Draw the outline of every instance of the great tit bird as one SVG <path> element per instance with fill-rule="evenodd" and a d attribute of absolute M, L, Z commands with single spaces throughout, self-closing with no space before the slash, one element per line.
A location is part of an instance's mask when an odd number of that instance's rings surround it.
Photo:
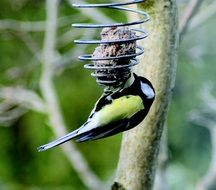
<path fill-rule="evenodd" d="M 87 121 L 81 127 L 62 137 L 47 144 L 38 147 L 38 151 L 44 151 L 59 145 L 68 141 L 75 138 L 77 142 L 81 142 L 99 139 L 102 138 L 114 135 L 121 132 L 128 130 L 136 126 L 144 119 L 148 112 L 154 100 L 155 96 L 155 91 L 150 81 L 143 77 L 138 76 L 133 73 L 130 79 L 126 84 L 127 86 L 121 89 L 111 93 L 105 94 L 98 100 L 96 104 Z"/>

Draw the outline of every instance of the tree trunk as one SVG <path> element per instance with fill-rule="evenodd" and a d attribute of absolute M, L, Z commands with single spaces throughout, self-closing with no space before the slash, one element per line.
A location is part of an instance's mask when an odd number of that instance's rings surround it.
<path fill-rule="evenodd" d="M 158 153 L 160 140 L 166 116 L 171 95 L 174 85 L 177 64 L 176 59 L 178 35 L 177 26 L 177 8 L 175 0 L 149 0 L 140 4 L 139 9 L 144 10 L 150 14 L 151 18 L 149 22 L 142 25 L 141 27 L 145 28 L 149 32 L 149 37 L 141 42 L 145 49 L 145 55 L 141 58 L 141 62 L 135 69 L 136 73 L 149 79 L 155 88 L 156 92 L 156 98 L 148 115 L 144 121 L 140 125 L 129 131 L 124 133 L 122 143 L 116 178 L 112 188 L 114 190 L 122 189 L 129 190 L 152 190 L 155 174 L 156 160 Z"/>

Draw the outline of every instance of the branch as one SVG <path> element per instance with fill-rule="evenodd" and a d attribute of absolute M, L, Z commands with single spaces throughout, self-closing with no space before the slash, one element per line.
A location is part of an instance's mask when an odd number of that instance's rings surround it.
<path fill-rule="evenodd" d="M 203 178 L 199 181 L 197 186 L 197 190 L 211 190 L 216 188 L 216 123 L 215 121 L 214 126 L 211 126 L 210 132 L 211 138 L 212 152 L 211 156 L 211 160 L 208 171 L 207 172 Z"/>
<path fill-rule="evenodd" d="M 210 82 L 206 82 L 203 86 L 200 92 L 201 92 L 201 97 L 203 101 L 209 109 L 216 111 L 216 98 L 212 95 L 211 91 L 213 90 L 213 84 Z"/>
<path fill-rule="evenodd" d="M 140 8 L 147 12 L 151 12 L 151 20 L 141 27 L 146 29 L 150 35 L 142 44 L 147 49 L 147 53 L 141 58 L 141 63 L 136 68 L 136 73 L 147 78 L 152 82 L 156 92 L 156 99 L 152 106 L 150 111 L 144 121 L 140 125 L 129 131 L 124 133 L 122 143 L 118 167 L 117 171 L 116 182 L 123 185 L 125 189 L 138 190 L 152 190 L 153 185 L 157 158 L 160 140 L 167 112 L 172 90 L 174 85 L 177 61 L 176 63 L 177 45 L 177 9 L 175 0 L 168 0 L 157 1 L 151 0 L 140 4 Z"/>
<path fill-rule="evenodd" d="M 211 128 L 215 123 L 216 121 L 214 121 L 206 115 L 210 114 L 209 113 L 208 111 L 207 113 L 203 111 L 202 112 L 199 110 L 194 110 L 190 112 L 189 115 L 189 121 L 196 125 L 204 127 L 207 127 L 208 129 L 212 129 Z M 203 109 L 205 108 L 200 108 Z"/>
<path fill-rule="evenodd" d="M 179 30 L 180 42 L 182 37 L 184 35 L 186 31 L 190 21 L 192 18 L 196 13 L 200 7 L 200 6 L 203 1 L 204 0 L 190 0 L 189 4 L 188 5 L 183 13 L 180 17 L 179 26 Z"/>
<path fill-rule="evenodd" d="M 39 62 L 40 62 L 44 61 L 42 60 L 40 51 L 41 51 L 38 45 L 34 40 L 29 33 L 25 32 L 21 32 L 19 35 L 19 36 L 25 44 L 32 54 L 36 57 Z"/>
<path fill-rule="evenodd" d="M 32 110 L 42 113 L 46 113 L 46 108 L 43 101 L 37 94 L 32 91 L 24 89 L 20 87 L 4 87 L 0 88 L 0 99 L 4 100 L 0 103 L 0 123 L 5 126 L 10 126 L 13 122 L 26 113 L 29 109 Z"/>
<path fill-rule="evenodd" d="M 82 45 L 77 48 L 75 48 L 71 50 L 63 55 L 57 60 L 56 59 L 54 66 L 55 64 L 55 71 L 59 71 L 59 69 L 63 69 L 69 64 L 70 64 L 69 67 L 72 68 L 73 68 L 79 65 L 78 62 L 73 62 L 73 64 L 71 64 L 71 61 L 75 59 L 76 61 L 77 59 L 77 57 L 83 54 L 88 46 L 84 45 Z M 95 34 L 95 30 L 85 30 L 82 38 L 87 39 L 92 39 Z"/>
<path fill-rule="evenodd" d="M 205 23 L 205 22 L 216 14 L 216 1 L 213 1 L 212 3 L 197 15 L 193 18 L 192 19 L 188 27 L 188 31 L 191 31 Z"/>
<path fill-rule="evenodd" d="M 190 117 L 190 121 L 195 124 L 201 126 L 206 127 L 209 129 L 211 141 L 212 149 L 211 160 L 208 171 L 206 173 L 204 177 L 198 182 L 196 190 L 208 190 L 215 189 L 216 187 L 216 121 L 215 117 L 216 113 L 212 114 L 212 111 L 210 110 L 201 109 L 199 110 L 195 110 L 191 112 Z"/>
<path fill-rule="evenodd" d="M 4 19 L 5 20 L 0 20 L 0 30 L 11 30 L 25 32 L 39 32 L 44 31 L 46 26 L 44 25 L 47 24 L 43 21 L 20 21 L 16 20 Z M 73 16 L 67 16 L 65 17 L 59 18 L 58 21 L 60 24 L 57 26 L 62 27 L 63 27 L 71 23 L 71 19 L 75 17 Z"/>
<path fill-rule="evenodd" d="M 14 108 L 5 112 L 5 113 L 0 114 L 0 124 L 6 126 L 11 126 L 11 124 L 27 112 L 27 110 L 21 107 L 18 107 Z"/>
<path fill-rule="evenodd" d="M 5 100 L 1 102 L 0 105 L 0 114 L 4 113 L 5 112 L 6 112 L 14 107 L 14 105 L 8 101 L 6 100 Z"/>
<path fill-rule="evenodd" d="M 41 78 L 40 85 L 41 91 L 46 102 L 48 109 L 48 115 L 50 123 L 54 133 L 58 137 L 65 135 L 67 133 L 65 124 L 64 123 L 58 102 L 56 93 L 54 89 L 53 78 L 53 63 L 55 60 L 55 47 L 56 43 L 57 23 L 58 8 L 59 4 L 59 0 L 47 0 L 46 3 L 47 22 L 46 27 L 44 43 L 43 54 L 43 59 L 44 59 Z M 89 167 L 85 159 L 82 155 L 76 148 L 73 143 L 67 143 L 61 146 L 65 155 L 73 166 L 76 171 L 83 182 L 90 190 L 102 190 L 102 185 L 100 181 L 94 173 Z"/>
<path fill-rule="evenodd" d="M 84 30 L 80 30 L 80 32 L 76 32 L 78 31 L 73 29 L 71 30 L 69 30 L 65 32 L 65 33 L 58 37 L 57 45 L 58 49 L 60 46 L 60 48 L 65 46 L 70 43 L 75 39 L 82 34 Z M 86 19 L 80 14 L 73 14 L 73 19 L 71 19 L 71 22 L 75 23 L 76 22 L 84 22 Z"/>
<path fill-rule="evenodd" d="M 0 88 L 0 98 L 13 105 L 16 105 L 29 109 L 42 113 L 44 113 L 46 112 L 46 108 L 44 103 L 42 99 L 34 92 L 20 87 L 4 87 Z"/>
<path fill-rule="evenodd" d="M 209 130 L 210 134 L 212 148 L 211 161 L 209 165 L 209 168 L 204 177 L 198 182 L 196 190 L 208 190 L 215 189 L 216 187 L 216 116 L 216 111 L 215 107 L 216 103 L 216 99 L 211 93 L 213 87 L 212 83 L 210 83 L 206 82 L 203 86 L 201 90 L 201 98 L 203 102 L 206 106 L 198 110 L 194 110 L 190 113 L 189 118 L 191 122 L 197 125 L 205 127 Z"/>
<path fill-rule="evenodd" d="M 76 31 L 78 30 L 70 30 L 68 31 L 63 34 L 58 38 L 57 47 L 60 48 L 64 47 L 69 44 L 70 44 L 83 33 L 83 30 L 79 32 Z"/>

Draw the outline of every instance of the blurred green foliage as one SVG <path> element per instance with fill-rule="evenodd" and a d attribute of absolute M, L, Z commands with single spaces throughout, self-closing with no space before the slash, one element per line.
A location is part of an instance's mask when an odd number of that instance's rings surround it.
<path fill-rule="evenodd" d="M 211 149 L 208 130 L 199 126 L 195 126 L 188 122 L 188 112 L 193 109 L 203 105 L 199 97 L 202 84 L 206 81 L 214 81 L 215 75 L 216 65 L 214 64 L 216 44 L 213 39 L 215 33 L 213 24 L 216 20 L 216 18 L 211 18 L 207 23 L 186 35 L 180 47 L 178 60 L 179 60 L 176 84 L 168 116 L 169 150 L 170 164 L 168 170 L 168 178 L 170 186 L 172 190 L 193 189 L 195 184 L 206 171 L 209 163 Z M 9 190 L 40 189 L 66 190 L 68 189 L 85 190 L 86 188 L 82 183 L 59 147 L 44 153 L 37 153 L 36 147 L 49 141 L 54 138 L 53 134 L 47 122 L 47 116 L 30 111 L 15 122 L 10 127 L 0 126 L 0 189 Z M 43 32 L 32 32 L 28 34 L 10 30 L 0 30 L 0 55 L 1 59 L 0 76 L 0 87 L 5 86 L 24 86 L 39 93 L 39 79 L 41 70 L 41 66 L 23 41 L 23 35 L 31 35 L 40 49 L 43 44 Z M 80 126 L 85 121 L 95 102 L 99 97 L 102 91 L 96 84 L 94 79 L 90 76 L 90 72 L 83 69 L 83 64 L 74 60 L 65 68 L 56 73 L 55 80 L 55 85 L 65 121 L 70 131 Z M 121 134 L 99 141 L 81 144 L 76 144 L 88 161 L 91 167 L 103 181 L 110 180 L 113 176 L 116 168 L 120 146 Z M 44 1 L 16 0 L 1 0 L 0 5 L 1 9 L 0 14 L 0 19 L 10 19 L 26 21 L 32 21 L 45 20 L 45 8 Z M 79 12 L 72 8 L 63 0 L 60 5 L 60 17 L 65 16 L 70 16 Z M 111 14 L 106 11 L 106 14 L 119 21 L 126 20 L 122 13 Z M 65 46 L 58 49 L 62 55 L 74 47 L 72 42 Z M 59 29 L 59 36 L 70 30 L 70 24 Z M 92 52 L 95 47 L 90 47 L 86 52 Z M 85 17 L 86 21 L 92 21 Z M 73 22 L 73 16 L 70 21 Z"/>

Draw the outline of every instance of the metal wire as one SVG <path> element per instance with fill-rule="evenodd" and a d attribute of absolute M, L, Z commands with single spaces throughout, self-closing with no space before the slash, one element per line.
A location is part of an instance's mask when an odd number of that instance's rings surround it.
<path fill-rule="evenodd" d="M 93 57 L 92 54 L 83 55 L 79 56 L 79 59 L 85 61 L 90 61 L 95 62 L 93 63 L 84 65 L 84 68 L 94 70 L 92 76 L 96 77 L 96 80 L 100 85 L 116 87 L 121 86 L 126 80 L 126 79 L 130 77 L 130 68 L 138 64 L 139 63 L 136 57 L 144 53 L 144 48 L 140 46 L 136 46 L 137 51 L 132 54 L 114 56 L 102 57 Z M 147 22 L 150 18 L 146 12 L 124 7 L 122 6 L 141 3 L 146 0 L 132 0 L 127 2 L 121 3 L 114 3 L 92 4 L 73 4 L 73 7 L 80 8 L 106 8 L 135 13 L 139 15 L 141 19 L 132 22 L 122 23 L 114 23 L 96 24 L 92 24 L 82 23 L 72 24 L 73 27 L 78 28 L 99 28 L 114 27 L 118 27 L 138 25 Z M 78 44 L 109 44 L 107 45 L 118 44 L 131 43 L 145 38 L 148 36 L 147 32 L 142 29 L 130 28 L 131 31 L 136 32 L 135 36 L 129 39 L 104 40 L 94 40 L 82 39 L 73 41 Z M 102 65 L 96 64 L 97 61 L 103 61 L 106 60 L 119 60 L 124 61 L 129 64 L 113 65 Z"/>

